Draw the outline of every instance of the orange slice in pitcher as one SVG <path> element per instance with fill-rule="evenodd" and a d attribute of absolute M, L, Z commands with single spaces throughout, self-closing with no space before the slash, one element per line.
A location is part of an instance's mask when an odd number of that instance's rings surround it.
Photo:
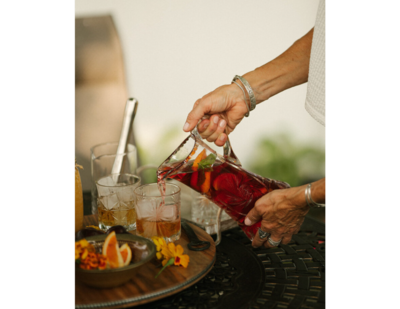
<path fill-rule="evenodd" d="M 192 170 L 195 171 L 199 170 L 198 169 L 198 166 L 201 160 L 205 159 L 207 157 L 206 155 L 206 151 L 204 148 L 203 150 L 196 158 L 192 166 Z"/>
<path fill-rule="evenodd" d="M 124 262 L 121 254 L 116 236 L 116 234 L 113 230 L 107 237 L 104 242 L 102 250 L 102 254 L 106 256 L 108 260 L 111 269 L 112 268 L 116 268 L 124 266 Z"/>
<path fill-rule="evenodd" d="M 126 242 L 125 244 L 121 246 L 120 251 L 123 260 L 124 266 L 130 265 L 129 264 L 132 258 L 132 252 L 128 244 Z"/>
<path fill-rule="evenodd" d="M 209 189 L 210 189 L 211 181 L 211 172 L 205 172 L 204 175 L 205 178 L 203 183 L 200 188 L 202 193 L 208 193 Z"/>

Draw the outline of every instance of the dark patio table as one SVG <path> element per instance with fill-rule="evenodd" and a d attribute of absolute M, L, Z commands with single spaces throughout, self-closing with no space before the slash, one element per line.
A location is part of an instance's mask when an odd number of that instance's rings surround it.
<path fill-rule="evenodd" d="M 325 308 L 325 224 L 307 215 L 298 234 L 294 235 L 291 242 L 287 245 L 280 245 L 273 249 L 259 248 L 253 248 L 250 241 L 238 226 L 223 232 L 221 242 L 217 247 L 216 261 L 210 272 L 201 280 L 185 290 L 171 296 L 144 305 L 127 307 L 136 309 L 197 308 L 247 308 L 251 309 L 276 308 Z"/>
<path fill-rule="evenodd" d="M 293 236 L 291 243 L 270 249 L 260 248 L 253 248 L 250 241 L 239 227 L 222 232 L 222 241 L 217 247 L 217 255 L 215 264 L 211 271 L 198 283 L 179 293 L 152 303 L 129 308 L 143 309 L 188 308 L 247 308 L 251 309 L 274 308 L 325 308 L 325 224 L 307 216 L 299 233 Z"/>

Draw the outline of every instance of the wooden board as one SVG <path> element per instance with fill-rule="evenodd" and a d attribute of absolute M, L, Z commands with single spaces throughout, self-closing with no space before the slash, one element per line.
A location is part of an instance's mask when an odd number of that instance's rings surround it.
<path fill-rule="evenodd" d="M 85 285 L 78 280 L 75 283 L 75 300 L 76 308 L 122 308 L 134 306 L 157 300 L 171 295 L 181 291 L 194 284 L 204 277 L 211 269 L 215 262 L 216 250 L 215 244 L 212 238 L 202 229 L 190 223 L 200 240 L 210 241 L 211 245 L 209 249 L 202 251 L 192 251 L 187 248 L 188 239 L 184 230 L 181 231 L 181 238 L 174 244 L 179 244 L 184 248 L 184 253 L 189 255 L 190 261 L 187 268 L 173 266 L 167 267 L 157 279 L 154 278 L 161 268 L 157 266 L 161 263 L 156 259 L 144 265 L 133 279 L 127 283 L 119 287 L 107 289 L 97 289 Z M 97 226 L 97 217 L 94 215 L 84 217 L 84 226 L 93 225 Z"/>

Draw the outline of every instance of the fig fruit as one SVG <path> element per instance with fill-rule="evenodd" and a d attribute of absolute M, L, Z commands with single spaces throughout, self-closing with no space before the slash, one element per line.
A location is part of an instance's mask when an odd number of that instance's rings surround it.
<path fill-rule="evenodd" d="M 109 234 L 114 231 L 117 234 L 125 234 L 129 232 L 124 228 L 124 227 L 120 225 L 116 225 L 111 227 L 107 230 L 106 234 Z"/>
<path fill-rule="evenodd" d="M 91 227 L 87 227 L 87 228 L 82 229 L 78 231 L 75 235 L 75 241 L 78 241 L 82 239 L 90 236 L 99 235 L 105 234 L 105 232 Z"/>

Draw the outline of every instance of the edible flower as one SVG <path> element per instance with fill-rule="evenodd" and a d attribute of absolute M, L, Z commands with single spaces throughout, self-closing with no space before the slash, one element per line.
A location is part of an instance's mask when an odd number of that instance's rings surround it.
<path fill-rule="evenodd" d="M 164 239 L 165 238 L 159 237 L 155 237 L 155 236 L 151 238 L 156 246 L 156 251 L 157 251 L 156 255 L 157 259 L 161 260 L 162 258 L 162 252 L 161 254 L 162 248 L 167 247 L 167 245 Z"/>
<path fill-rule="evenodd" d="M 95 249 L 93 245 L 89 243 L 86 239 L 82 239 L 82 240 L 75 242 L 75 260 L 79 267 L 83 269 L 105 269 L 108 267 L 107 262 L 107 257 L 101 254 L 95 252 Z"/>
<path fill-rule="evenodd" d="M 181 245 L 175 245 L 173 242 L 166 244 L 165 240 L 161 237 L 152 237 L 153 241 L 156 245 L 157 254 L 156 255 L 159 260 L 163 259 L 162 263 L 163 267 L 160 271 L 155 277 L 156 279 L 163 270 L 167 267 L 171 265 L 181 266 L 185 268 L 188 266 L 190 259 L 188 255 L 184 254 L 184 250 Z"/>

